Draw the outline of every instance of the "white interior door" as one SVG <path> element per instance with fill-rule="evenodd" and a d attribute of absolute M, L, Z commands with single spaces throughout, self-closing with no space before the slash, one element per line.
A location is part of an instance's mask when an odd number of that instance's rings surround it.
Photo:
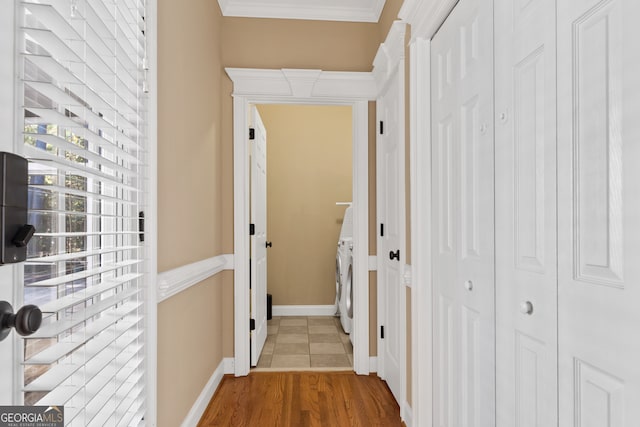
<path fill-rule="evenodd" d="M 399 404 L 404 401 L 403 380 L 405 345 L 405 317 L 406 297 L 403 276 L 405 261 L 405 212 L 404 155 L 405 147 L 403 110 L 404 112 L 404 67 L 401 61 L 389 78 L 385 88 L 378 100 L 377 107 L 379 123 L 378 148 L 378 163 L 379 205 L 378 214 L 381 225 L 379 245 L 379 286 L 379 322 L 384 332 L 384 337 L 379 340 L 381 352 L 379 374 L 386 381 Z"/>
<path fill-rule="evenodd" d="M 560 426 L 626 427 L 637 426 L 640 420 L 640 103 L 640 4 L 637 0 L 563 0 L 558 2 L 558 189 L 559 383 Z"/>
<path fill-rule="evenodd" d="M 440 426 L 494 426 L 495 408 L 494 401 L 495 379 L 494 344 L 494 243 L 493 118 L 493 21 L 491 0 L 461 0 L 444 23 L 432 40 L 431 60 L 432 114 L 432 197 L 434 316 L 434 424 Z"/>
<path fill-rule="evenodd" d="M 496 111 L 496 261 L 497 427 L 525 426 L 544 427 L 557 425 L 557 273 L 556 242 L 556 127 L 555 0 L 543 0 L 535 2 L 515 2 L 511 0 L 495 0 Z"/>
<path fill-rule="evenodd" d="M 267 248 L 266 229 L 267 223 L 266 196 L 267 190 L 266 183 L 267 177 L 266 173 L 267 161 L 266 154 L 267 134 L 260 116 L 256 107 L 252 105 L 251 110 L 253 125 L 253 137 L 250 141 L 251 146 L 250 150 L 251 162 L 250 172 L 251 188 L 251 206 L 250 210 L 251 222 L 254 228 L 254 233 L 251 237 L 251 279 L 250 306 L 251 318 L 254 324 L 254 329 L 250 332 L 251 348 L 251 365 L 256 366 L 267 337 Z"/>

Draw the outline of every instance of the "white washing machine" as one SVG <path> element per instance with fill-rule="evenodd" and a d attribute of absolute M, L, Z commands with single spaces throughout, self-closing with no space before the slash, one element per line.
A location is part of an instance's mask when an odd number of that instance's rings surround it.
<path fill-rule="evenodd" d="M 344 217 L 339 240 L 336 258 L 336 284 L 337 314 L 340 316 L 341 324 L 345 333 L 350 334 L 352 329 L 353 307 L 352 270 L 353 226 L 353 221 L 351 205 L 345 211 Z"/>

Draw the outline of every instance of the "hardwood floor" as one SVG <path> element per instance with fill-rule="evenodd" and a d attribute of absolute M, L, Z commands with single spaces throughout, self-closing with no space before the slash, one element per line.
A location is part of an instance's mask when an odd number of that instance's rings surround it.
<path fill-rule="evenodd" d="M 260 427 L 301 427 L 305 426 L 332 427 L 368 427 L 372 426 L 399 427 L 405 425 L 400 421 L 399 408 L 386 384 L 375 375 L 359 376 L 352 372 L 253 372 L 245 377 L 225 376 L 198 425 L 203 426 Z"/>

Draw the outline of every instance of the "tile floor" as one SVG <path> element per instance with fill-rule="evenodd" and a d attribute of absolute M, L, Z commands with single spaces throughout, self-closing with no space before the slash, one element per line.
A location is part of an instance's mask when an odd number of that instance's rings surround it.
<path fill-rule="evenodd" d="M 353 369 L 353 348 L 348 336 L 343 331 L 338 317 L 311 316 L 307 317 L 273 317 L 268 323 L 268 336 L 256 369 L 291 370 L 309 368 Z"/>

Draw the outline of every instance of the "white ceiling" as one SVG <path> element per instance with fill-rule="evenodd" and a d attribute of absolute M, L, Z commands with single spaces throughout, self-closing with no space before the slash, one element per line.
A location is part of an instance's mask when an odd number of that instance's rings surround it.
<path fill-rule="evenodd" d="M 377 22 L 386 0 L 218 0 L 224 16 L 297 19 L 365 22 Z"/>

